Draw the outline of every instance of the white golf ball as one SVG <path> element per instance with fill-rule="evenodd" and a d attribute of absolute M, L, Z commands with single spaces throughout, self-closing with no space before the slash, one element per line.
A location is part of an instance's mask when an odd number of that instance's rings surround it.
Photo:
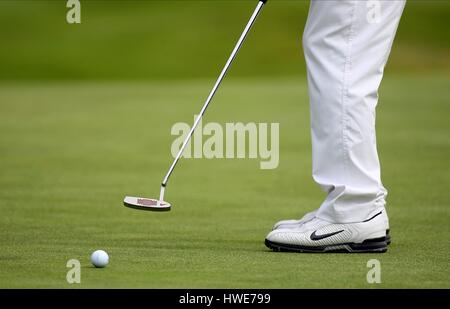
<path fill-rule="evenodd" d="M 98 268 L 102 268 L 107 266 L 109 262 L 109 257 L 107 253 L 105 251 L 101 250 L 97 250 L 93 252 L 91 256 L 91 262 L 94 266 Z"/>

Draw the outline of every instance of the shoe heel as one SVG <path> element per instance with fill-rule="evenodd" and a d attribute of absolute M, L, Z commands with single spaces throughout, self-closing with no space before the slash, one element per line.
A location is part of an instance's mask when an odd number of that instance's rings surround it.
<path fill-rule="evenodd" d="M 390 245 L 391 244 L 391 240 L 390 231 L 388 228 L 386 231 L 386 241 L 387 245 Z"/>
<path fill-rule="evenodd" d="M 370 239 L 366 240 L 361 243 L 355 243 L 349 244 L 350 247 L 353 252 L 375 252 L 382 253 L 387 251 L 387 246 L 386 237 L 380 237 L 382 238 Z"/>

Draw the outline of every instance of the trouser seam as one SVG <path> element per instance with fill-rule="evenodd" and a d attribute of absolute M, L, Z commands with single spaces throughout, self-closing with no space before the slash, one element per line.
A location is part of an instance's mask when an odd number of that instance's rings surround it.
<path fill-rule="evenodd" d="M 348 124 L 349 120 L 347 115 L 348 111 L 347 112 L 348 93 L 349 81 L 351 73 L 352 55 L 352 51 L 354 34 L 354 27 L 356 15 L 356 9 L 357 1 L 354 1 L 351 13 L 351 17 L 349 27 L 348 29 L 347 48 L 345 56 L 343 77 L 342 84 L 342 95 L 341 99 L 342 111 L 342 146 L 343 168 L 342 174 L 344 179 L 344 183 L 346 183 L 347 173 L 347 167 L 349 163 L 349 152 L 348 129 Z"/>

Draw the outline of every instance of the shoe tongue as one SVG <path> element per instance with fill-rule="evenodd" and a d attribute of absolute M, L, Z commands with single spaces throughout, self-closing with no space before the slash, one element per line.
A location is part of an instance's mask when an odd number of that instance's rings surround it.
<path fill-rule="evenodd" d="M 305 223 L 302 227 L 306 228 L 304 229 L 307 230 L 316 230 L 332 224 L 332 223 L 326 221 L 316 217 L 315 217 L 305 222 Z"/>
<path fill-rule="evenodd" d="M 312 211 L 308 213 L 307 213 L 303 216 L 301 220 L 306 221 L 308 221 L 314 218 L 317 212 L 317 210 L 313 211 Z"/>

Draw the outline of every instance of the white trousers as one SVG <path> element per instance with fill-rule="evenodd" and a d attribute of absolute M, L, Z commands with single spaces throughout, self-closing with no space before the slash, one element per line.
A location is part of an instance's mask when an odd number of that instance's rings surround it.
<path fill-rule="evenodd" d="M 317 213 L 318 217 L 332 222 L 346 223 L 366 220 L 378 208 L 384 207 L 387 193 L 381 182 L 379 157 L 377 153 L 375 129 L 375 110 L 378 99 L 378 89 L 406 0 L 399 1 L 389 0 L 385 1 L 311 0 L 308 18 L 303 37 L 303 43 L 307 67 L 311 117 L 313 168 L 313 178 L 328 195 Z"/>

